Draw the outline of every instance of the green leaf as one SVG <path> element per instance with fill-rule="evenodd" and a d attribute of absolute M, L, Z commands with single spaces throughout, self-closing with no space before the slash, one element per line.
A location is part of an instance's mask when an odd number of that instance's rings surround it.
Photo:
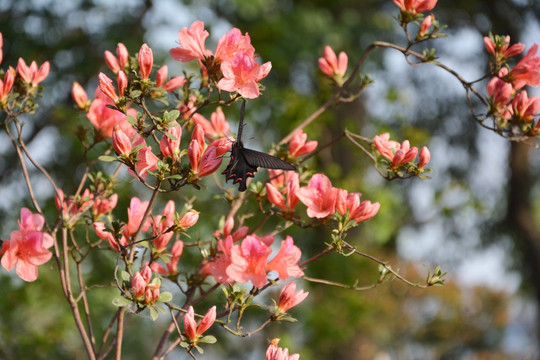
<path fill-rule="evenodd" d="M 217 340 L 214 336 L 210 335 L 206 335 L 198 340 L 198 342 L 205 343 L 213 344 L 213 343 L 217 342 Z"/>
<path fill-rule="evenodd" d="M 172 293 L 168 292 L 162 292 L 158 298 L 157 301 L 160 302 L 168 302 L 172 300 L 173 298 L 173 297 Z"/>
<path fill-rule="evenodd" d="M 112 162 L 117 160 L 117 158 L 113 156 L 101 155 L 103 156 L 99 156 L 98 160 L 105 162 Z"/>
<path fill-rule="evenodd" d="M 113 298 L 112 303 L 114 306 L 121 307 L 125 307 L 131 304 L 132 302 L 131 300 L 126 298 L 122 296 L 118 296 L 118 297 Z"/>
<path fill-rule="evenodd" d="M 121 277 L 123 281 L 129 282 L 131 280 L 131 276 L 130 275 L 127 271 L 123 270 L 121 272 Z"/>
<path fill-rule="evenodd" d="M 155 307 L 150 307 L 148 308 L 149 310 L 151 319 L 154 321 L 159 317 L 159 314 Z"/>
<path fill-rule="evenodd" d="M 131 125 L 135 126 L 137 125 L 137 121 L 133 116 L 129 115 L 127 115 L 127 120 Z"/>
<path fill-rule="evenodd" d="M 134 90 L 130 93 L 130 97 L 133 98 L 137 98 L 141 96 L 142 92 L 139 90 Z"/>

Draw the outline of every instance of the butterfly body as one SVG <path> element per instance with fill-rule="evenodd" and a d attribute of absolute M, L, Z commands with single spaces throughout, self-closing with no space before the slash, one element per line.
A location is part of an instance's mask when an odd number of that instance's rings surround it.
<path fill-rule="evenodd" d="M 223 172 L 226 177 L 226 181 L 232 179 L 234 184 L 239 183 L 239 191 L 245 191 L 247 188 L 247 178 L 254 176 L 259 166 L 260 167 L 271 169 L 293 170 L 297 169 L 292 165 L 278 158 L 268 154 L 250 149 L 244 148 L 244 147 L 241 141 L 241 136 L 243 124 L 244 102 L 242 109 L 237 140 L 233 144 L 231 148 L 231 158 L 227 167 Z"/>

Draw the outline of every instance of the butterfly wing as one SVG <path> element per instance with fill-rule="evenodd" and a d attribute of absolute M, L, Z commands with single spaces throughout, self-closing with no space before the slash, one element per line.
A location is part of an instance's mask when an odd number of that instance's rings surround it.
<path fill-rule="evenodd" d="M 248 188 L 246 182 L 248 177 L 254 177 L 257 170 L 257 166 L 253 166 L 248 162 L 243 154 L 244 149 L 245 150 L 240 142 L 235 142 L 231 149 L 231 159 L 227 167 L 223 172 L 226 176 L 226 181 L 232 179 L 234 184 L 240 182 L 239 191 L 244 191 Z"/>
<path fill-rule="evenodd" d="M 283 160 L 271 155 L 250 149 L 242 148 L 241 153 L 249 165 L 259 167 L 270 169 L 295 170 L 297 169 L 292 165 Z"/>
<path fill-rule="evenodd" d="M 231 159 L 227 167 L 223 172 L 226 176 L 226 181 L 232 179 L 234 184 L 240 182 L 239 191 L 244 191 L 248 188 L 246 182 L 248 177 L 254 177 L 258 167 L 262 167 L 272 169 L 295 170 L 296 168 L 292 165 L 276 157 L 264 153 L 249 149 L 244 148 L 241 142 L 236 141 L 231 148 Z"/>

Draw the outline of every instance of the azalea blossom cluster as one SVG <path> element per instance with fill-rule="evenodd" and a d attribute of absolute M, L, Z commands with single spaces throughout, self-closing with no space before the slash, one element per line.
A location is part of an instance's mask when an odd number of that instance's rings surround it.
<path fill-rule="evenodd" d="M 540 120 L 535 122 L 535 117 L 540 109 L 540 99 L 535 96 L 529 97 L 525 86 L 539 87 L 540 83 L 540 57 L 537 53 L 538 45 L 534 44 L 520 61 L 514 67 L 510 67 L 507 63 L 509 59 L 522 53 L 525 48 L 525 44 L 517 43 L 511 45 L 509 36 L 490 35 L 489 37 L 484 37 L 484 44 L 491 58 L 490 65 L 497 75 L 491 79 L 487 85 L 490 106 L 488 114 L 494 117 L 496 130 L 511 136 L 533 136 L 540 132 Z"/>
<path fill-rule="evenodd" d="M 374 137 L 373 141 L 376 151 L 383 156 L 383 161 L 386 165 L 388 171 L 388 175 L 391 179 L 395 176 L 400 177 L 410 174 L 417 176 L 426 171 L 424 168 L 429 163 L 431 156 L 429 149 L 424 145 L 419 152 L 417 147 L 411 147 L 409 140 L 404 140 L 401 144 L 398 142 L 390 139 L 390 133 L 384 133 Z M 413 162 L 419 154 L 419 159 L 417 163 Z"/>

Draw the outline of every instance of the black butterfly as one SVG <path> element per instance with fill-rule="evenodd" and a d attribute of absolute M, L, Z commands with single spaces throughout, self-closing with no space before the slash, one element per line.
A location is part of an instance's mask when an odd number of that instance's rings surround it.
<path fill-rule="evenodd" d="M 242 130 L 244 125 L 243 120 L 245 108 L 245 101 L 244 101 L 241 108 L 240 120 L 237 138 L 233 144 L 231 150 L 231 158 L 227 167 L 223 172 L 226 176 L 226 181 L 233 179 L 233 183 L 235 184 L 239 182 L 239 191 L 244 191 L 247 189 L 246 182 L 248 177 L 254 177 L 258 167 L 270 169 L 297 170 L 294 166 L 278 158 L 271 155 L 250 149 L 244 148 L 241 139 Z"/>

